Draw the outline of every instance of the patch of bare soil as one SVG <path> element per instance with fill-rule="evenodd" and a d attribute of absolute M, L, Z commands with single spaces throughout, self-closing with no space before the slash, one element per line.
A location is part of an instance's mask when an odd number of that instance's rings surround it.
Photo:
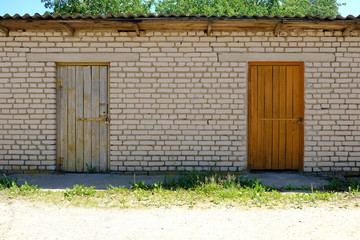
<path fill-rule="evenodd" d="M 274 210 L 253 208 L 255 209 L 232 209 L 185 209 L 181 208 L 159 209 L 127 209 L 123 210 L 103 209 L 89 209 L 49 205 L 44 203 L 13 200 L 7 200 L 0 203 L 0 240 L 25 239 L 138 239 L 247 239 L 313 239 L 320 240 L 339 239 L 343 240 L 350 239 L 358 240 L 360 235 L 360 208 L 345 209 L 324 207 L 299 209 L 278 209 Z"/>

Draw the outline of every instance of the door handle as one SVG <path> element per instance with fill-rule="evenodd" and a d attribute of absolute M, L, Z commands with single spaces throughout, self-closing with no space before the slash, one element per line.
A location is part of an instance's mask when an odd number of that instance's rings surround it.
<path fill-rule="evenodd" d="M 299 125 L 303 124 L 303 118 L 299 117 L 297 122 Z"/>

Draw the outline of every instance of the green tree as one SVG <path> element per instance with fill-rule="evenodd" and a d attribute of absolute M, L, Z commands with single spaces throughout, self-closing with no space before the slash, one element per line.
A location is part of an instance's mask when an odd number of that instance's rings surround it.
<path fill-rule="evenodd" d="M 278 14 L 283 15 L 285 14 L 294 15 L 298 14 L 303 15 L 309 14 L 314 15 L 331 16 L 335 16 L 339 14 L 338 10 L 341 4 L 337 4 L 337 0 L 281 0 L 280 9 L 279 7 Z"/>
<path fill-rule="evenodd" d="M 169 13 L 202 14 L 211 15 L 213 14 L 218 15 L 253 15 L 257 14 L 261 15 L 274 13 L 279 4 L 278 0 L 160 0 L 156 5 L 156 12 L 160 14 L 160 12 L 169 14 Z"/>
<path fill-rule="evenodd" d="M 85 14 L 104 14 L 111 13 L 115 14 L 120 13 L 132 13 L 136 14 L 143 13 L 147 14 L 155 10 L 155 13 L 163 13 L 168 14 L 173 13 L 178 14 L 183 13 L 188 14 L 195 14 L 218 15 L 216 16 L 226 15 L 230 16 L 235 15 L 246 15 L 250 16 L 255 15 L 286 15 L 284 14 L 294 15 L 298 14 L 303 15 L 312 14 L 310 15 L 334 16 L 338 15 L 338 7 L 342 4 L 337 4 L 336 0 L 41 0 L 47 8 L 53 9 L 53 13 L 59 13 L 63 14 L 67 13 L 72 14 L 78 13 Z"/>
<path fill-rule="evenodd" d="M 209 15 L 213 14 L 218 15 L 246 15 L 251 16 L 255 14 L 260 15 L 277 15 L 275 14 L 284 15 L 286 14 L 293 15 L 299 14 L 304 15 L 310 14 L 315 15 L 319 14 L 323 16 L 334 16 L 338 15 L 338 10 L 339 4 L 337 4 L 336 0 L 160 0 L 156 5 L 156 12 L 171 13 L 201 14 L 202 13 Z"/>
<path fill-rule="evenodd" d="M 104 15 L 108 13 L 114 13 L 112 14 L 123 13 L 125 14 L 130 13 L 138 14 L 141 13 L 149 13 L 152 6 L 155 0 L 41 0 L 44 4 L 46 8 L 53 9 L 52 13 L 57 13 L 64 14 L 68 13 L 73 15 L 77 13 L 84 14 L 100 14 Z"/>

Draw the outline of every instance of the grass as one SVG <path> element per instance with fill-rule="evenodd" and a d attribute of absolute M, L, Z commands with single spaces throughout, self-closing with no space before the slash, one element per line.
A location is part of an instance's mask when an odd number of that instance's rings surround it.
<path fill-rule="evenodd" d="M 86 187 L 82 185 L 76 185 L 71 189 L 67 189 L 63 191 L 46 191 L 27 184 L 20 186 L 14 181 L 7 178 L 0 179 L 0 199 L 22 199 L 34 201 L 39 201 L 69 206 L 113 208 L 179 207 L 196 208 L 221 207 L 242 207 L 249 208 L 253 207 L 276 208 L 280 207 L 301 208 L 308 206 L 315 206 L 328 205 L 344 207 L 360 207 L 360 183 L 352 180 L 346 181 L 333 178 L 329 185 L 319 189 L 313 189 L 305 187 L 296 188 L 290 185 L 280 189 L 262 186 L 260 181 L 232 175 L 223 176 L 208 172 L 182 172 L 172 178 L 166 177 L 162 183 L 148 184 L 144 182 L 133 182 L 129 188 L 109 186 L 107 190 L 97 190 L 93 187 Z"/>

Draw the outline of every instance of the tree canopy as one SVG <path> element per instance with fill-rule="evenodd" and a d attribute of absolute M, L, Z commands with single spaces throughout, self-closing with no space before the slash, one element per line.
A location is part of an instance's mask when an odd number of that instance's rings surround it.
<path fill-rule="evenodd" d="M 132 13 L 136 14 L 143 13 L 150 13 L 155 0 L 93 0 L 41 0 L 44 4 L 46 8 L 53 9 L 53 13 L 57 13 L 64 14 L 68 13 L 73 15 L 77 13 L 84 14 L 100 14 L 104 15 L 108 13 L 114 13 L 112 14 L 123 13 Z"/>
<path fill-rule="evenodd" d="M 298 14 L 303 15 L 312 14 L 310 15 L 334 16 L 338 15 L 338 11 L 339 5 L 336 0 L 41 0 L 45 5 L 45 7 L 53 10 L 53 13 L 58 13 L 63 14 L 67 13 L 72 14 L 78 13 L 83 14 L 103 14 L 111 13 L 115 14 L 120 13 L 132 13 L 136 14 L 141 13 L 147 14 L 151 12 L 168 14 L 173 13 L 179 14 L 182 13 L 188 14 L 225 15 L 246 15 L 251 16 L 256 14 L 259 15 L 286 15 L 284 14 L 294 15 Z"/>

